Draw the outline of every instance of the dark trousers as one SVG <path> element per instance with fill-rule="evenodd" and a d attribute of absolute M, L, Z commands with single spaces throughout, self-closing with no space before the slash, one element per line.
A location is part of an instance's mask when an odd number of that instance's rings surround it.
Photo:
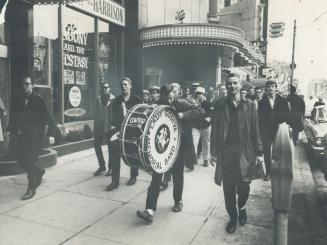
<path fill-rule="evenodd" d="M 263 137 L 262 140 L 263 146 L 264 158 L 266 170 L 266 174 L 269 175 L 270 175 L 271 169 L 271 159 L 273 139 L 272 137 Z"/>
<path fill-rule="evenodd" d="M 180 154 L 173 166 L 171 170 L 170 170 L 172 175 L 173 181 L 173 195 L 174 201 L 175 203 L 179 203 L 182 199 L 183 186 L 184 180 L 184 163 L 182 158 Z M 162 178 L 162 174 L 153 174 L 152 176 L 152 180 L 148 189 L 146 203 L 146 209 L 149 209 L 156 210 L 157 206 L 157 201 L 159 196 L 160 190 L 160 185 Z"/>
<path fill-rule="evenodd" d="M 120 175 L 120 166 L 121 168 L 120 159 L 120 147 L 118 141 L 114 142 L 110 142 L 109 147 L 109 161 L 111 165 L 112 169 L 112 182 L 119 183 Z M 137 177 L 138 175 L 138 169 L 136 168 L 130 168 L 130 177 Z"/>
<path fill-rule="evenodd" d="M 103 155 L 102 146 L 104 138 L 105 138 L 107 144 L 108 150 L 108 155 L 109 153 L 109 143 L 111 135 L 108 133 L 103 132 L 105 133 L 101 134 L 96 134 L 94 138 L 94 147 L 99 165 L 100 167 L 104 167 L 105 169 L 105 160 Z M 108 170 L 111 169 L 111 165 L 109 159 L 109 155 L 108 157 Z"/>
<path fill-rule="evenodd" d="M 230 217 L 231 221 L 237 222 L 235 221 L 237 221 L 238 214 L 236 204 L 236 194 L 238 195 L 237 204 L 237 205 L 239 209 L 245 206 L 246 202 L 247 202 L 250 190 L 250 182 L 242 181 L 239 174 L 225 173 L 224 171 L 223 182 L 223 189 L 224 193 L 225 205 L 227 211 Z"/>
<path fill-rule="evenodd" d="M 36 161 L 37 161 L 41 151 L 43 137 L 39 135 L 40 136 L 35 136 L 30 134 L 28 135 L 14 136 L 10 138 L 14 141 L 14 150 L 16 158 L 18 165 L 22 168 L 27 172 L 28 186 L 29 189 L 32 189 L 36 187 L 36 178 L 41 174 L 41 169 L 36 165 Z"/>
<path fill-rule="evenodd" d="M 293 143 L 296 144 L 298 140 L 299 135 L 299 131 L 298 131 L 294 129 L 292 131 L 292 135 Z"/>

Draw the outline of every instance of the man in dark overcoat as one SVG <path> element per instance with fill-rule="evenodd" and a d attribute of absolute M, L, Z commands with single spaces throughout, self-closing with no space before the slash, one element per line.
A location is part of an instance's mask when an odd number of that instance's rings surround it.
<path fill-rule="evenodd" d="M 181 141 L 180 150 L 177 159 L 174 164 L 171 170 L 173 181 L 173 193 L 174 203 L 173 212 L 179 212 L 183 209 L 182 196 L 184 180 L 184 168 L 186 157 L 190 153 L 190 148 L 187 147 L 186 140 L 188 140 L 186 137 L 185 125 L 195 119 L 204 115 L 204 110 L 196 105 L 191 104 L 184 99 L 179 98 L 177 99 L 172 87 L 169 85 L 163 85 L 160 90 L 160 97 L 159 104 L 164 104 L 169 105 L 175 109 L 180 119 L 182 132 L 181 137 Z M 138 210 L 137 215 L 144 220 L 149 223 L 153 221 L 153 212 L 156 211 L 157 205 L 157 201 L 159 196 L 160 190 L 160 186 L 162 178 L 162 174 L 153 174 L 151 183 L 148 189 L 145 210 L 143 211 Z"/>
<path fill-rule="evenodd" d="M 101 95 L 97 98 L 95 106 L 94 129 L 93 128 L 94 138 L 94 146 L 99 166 L 97 170 L 94 172 L 94 176 L 99 176 L 102 172 L 106 171 L 105 160 L 103 154 L 102 148 L 103 140 L 105 139 L 107 144 L 108 150 L 108 154 L 110 150 L 110 139 L 111 135 L 109 130 L 110 126 L 111 116 L 111 107 L 110 107 L 112 100 L 116 97 L 110 93 L 110 88 L 109 83 L 106 82 L 101 84 Z M 106 175 L 109 176 L 111 175 L 111 165 L 108 159 L 108 171 Z"/>
<path fill-rule="evenodd" d="M 259 124 L 263 145 L 264 155 L 264 159 L 266 167 L 266 175 L 263 180 L 267 181 L 270 180 L 271 160 L 272 144 L 274 140 L 280 123 L 286 122 L 291 125 L 290 123 L 291 119 L 287 100 L 276 93 L 277 87 L 276 81 L 271 80 L 266 81 L 266 93 L 263 97 L 258 104 L 258 112 Z"/>
<path fill-rule="evenodd" d="M 292 136 L 294 145 L 298 144 L 297 143 L 298 138 L 299 134 L 303 129 L 303 122 L 305 111 L 305 103 L 303 99 L 296 93 L 296 89 L 293 85 L 290 88 L 290 94 L 288 97 L 288 101 L 290 105 L 291 109 L 291 116 Z"/>
<path fill-rule="evenodd" d="M 33 85 L 31 77 L 25 77 L 21 80 L 21 84 L 23 92 L 22 96 L 13 99 L 9 121 L 7 130 L 10 134 L 10 139 L 16 142 L 11 145 L 15 148 L 14 151 L 17 162 L 27 173 L 28 182 L 28 186 L 27 190 L 21 199 L 26 200 L 32 198 L 35 194 L 37 189 L 41 183 L 45 170 L 36 165 L 36 162 L 41 152 L 46 125 L 48 125 L 48 135 L 59 137 L 60 133 L 57 127 L 54 117 L 48 108 L 44 99 L 39 95 L 33 91 Z"/>
<path fill-rule="evenodd" d="M 122 122 L 127 113 L 131 108 L 137 104 L 142 103 L 141 99 L 135 95 L 131 93 L 132 85 L 132 80 L 126 77 L 121 80 L 121 86 L 122 94 L 114 99 L 111 106 L 112 119 L 111 120 L 111 126 L 110 130 L 116 133 L 120 132 Z M 112 166 L 112 182 L 106 188 L 107 191 L 111 191 L 119 187 L 120 171 L 120 149 L 119 145 L 118 140 L 113 140 L 110 145 L 109 160 Z M 138 168 L 130 168 L 130 178 L 127 183 L 127 185 L 133 185 L 136 183 L 136 179 L 138 175 Z"/>
<path fill-rule="evenodd" d="M 251 177 L 257 161 L 262 161 L 262 144 L 259 129 L 257 113 L 256 107 L 253 101 L 249 99 L 241 97 L 240 91 L 241 85 L 240 75 L 231 72 L 226 79 L 226 86 L 228 91 L 228 95 L 218 100 L 214 106 L 212 125 L 213 131 L 211 140 L 214 140 L 214 146 L 212 150 L 212 155 L 217 157 L 217 162 L 215 174 L 215 183 L 220 186 L 223 181 L 223 187 L 226 209 L 229 215 L 230 220 L 226 227 L 227 233 L 233 233 L 236 229 L 237 217 L 241 225 L 245 224 L 247 220 L 247 216 L 245 207 L 249 194 Z M 238 195 L 236 207 L 236 194 Z"/>

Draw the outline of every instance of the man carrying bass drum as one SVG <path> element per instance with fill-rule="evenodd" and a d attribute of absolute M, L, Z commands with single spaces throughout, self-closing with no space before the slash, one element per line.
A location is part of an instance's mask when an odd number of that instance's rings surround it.
<path fill-rule="evenodd" d="M 183 209 L 182 197 L 184 178 L 184 165 L 185 157 L 189 151 L 185 146 L 185 135 L 183 131 L 186 125 L 195 119 L 204 115 L 205 113 L 203 109 L 192 104 L 191 104 L 184 99 L 177 99 L 175 96 L 171 86 L 166 84 L 160 88 L 160 99 L 158 104 L 163 104 L 168 105 L 174 108 L 178 114 L 180 120 L 182 131 L 180 150 L 177 158 L 171 170 L 172 175 L 173 179 L 173 196 L 175 204 L 172 210 L 175 212 L 179 212 Z M 153 222 L 153 212 L 156 211 L 157 203 L 160 191 L 160 186 L 162 175 L 156 173 L 152 175 L 152 180 L 147 193 L 146 206 L 144 211 L 137 210 L 137 216 L 149 223 Z"/>

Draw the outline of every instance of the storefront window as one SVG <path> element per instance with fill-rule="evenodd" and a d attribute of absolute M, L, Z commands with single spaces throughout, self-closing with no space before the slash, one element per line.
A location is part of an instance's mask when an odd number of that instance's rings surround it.
<path fill-rule="evenodd" d="M 48 104 L 52 109 L 56 119 L 60 118 L 61 111 L 60 106 L 60 72 L 59 61 L 60 57 L 59 50 L 58 17 L 58 5 L 34 5 L 31 11 L 33 14 L 33 27 L 32 25 L 33 35 L 31 45 L 32 47 L 31 52 L 27 51 L 32 57 L 28 59 L 30 65 L 35 86 L 38 93 L 45 97 Z"/>
<path fill-rule="evenodd" d="M 5 15 L 7 3 L 3 6 L 2 12 L 1 10 L 0 15 L 0 45 L 4 45 L 6 44 L 5 27 Z"/>
<path fill-rule="evenodd" d="M 42 87 L 50 87 L 54 75 L 56 80 L 58 80 L 58 61 L 59 63 L 58 54 L 58 5 L 39 5 L 41 6 L 35 5 L 33 9 L 33 68 L 34 82 L 35 86 Z"/>
<path fill-rule="evenodd" d="M 115 80 L 115 70 L 114 63 L 115 55 L 114 51 L 116 50 L 115 47 L 116 40 L 115 39 L 116 35 L 113 34 L 113 31 L 109 30 L 109 24 L 101 21 L 99 21 L 99 67 L 99 83 L 108 82 L 111 86 L 112 88 L 113 83 Z"/>
<path fill-rule="evenodd" d="M 63 72 L 64 92 L 64 108 L 65 122 L 68 122 L 92 119 L 93 114 L 92 110 L 94 102 L 94 90 L 95 86 L 94 81 L 94 51 L 95 53 L 94 36 L 95 29 L 94 24 L 94 18 L 68 8 L 64 8 L 63 15 L 63 60 L 64 68 Z"/>

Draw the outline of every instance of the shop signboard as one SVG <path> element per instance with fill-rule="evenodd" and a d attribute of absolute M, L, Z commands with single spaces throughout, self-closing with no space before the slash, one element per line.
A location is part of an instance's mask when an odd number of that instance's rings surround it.
<path fill-rule="evenodd" d="M 83 116 L 86 112 L 83 108 L 72 108 L 67 110 L 63 113 L 67 116 L 72 117 L 79 117 Z"/>
<path fill-rule="evenodd" d="M 91 14 L 104 19 L 105 20 L 109 21 L 121 26 L 125 26 L 125 8 L 118 4 L 112 1 L 108 0 L 85 0 L 83 1 L 73 2 L 69 4 L 71 6 L 84 11 Z"/>

